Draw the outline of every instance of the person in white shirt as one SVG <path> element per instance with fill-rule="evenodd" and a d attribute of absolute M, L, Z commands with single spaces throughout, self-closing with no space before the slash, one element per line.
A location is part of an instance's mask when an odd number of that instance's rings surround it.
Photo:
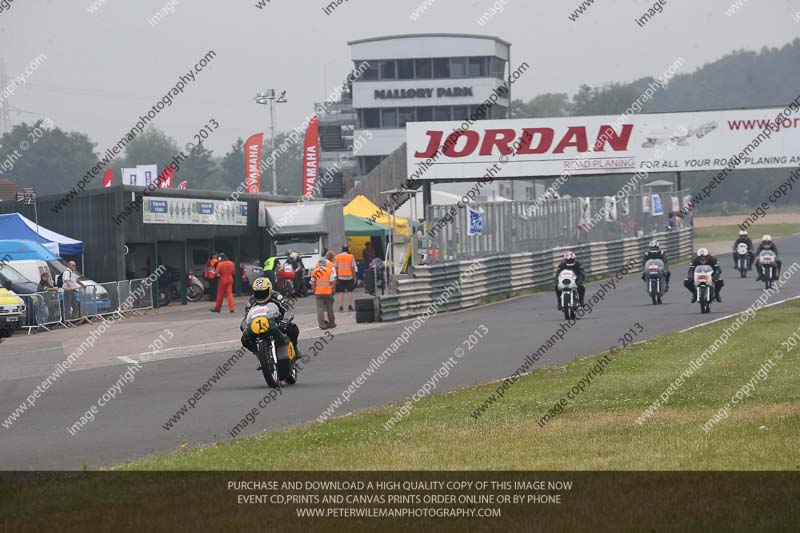
<path fill-rule="evenodd" d="M 76 263 L 70 260 L 68 264 L 68 269 L 63 272 L 62 277 L 64 315 L 64 320 L 74 320 L 80 317 L 80 309 L 77 300 L 77 291 L 81 288 L 85 288 L 85 285 L 80 281 L 76 272 Z"/>

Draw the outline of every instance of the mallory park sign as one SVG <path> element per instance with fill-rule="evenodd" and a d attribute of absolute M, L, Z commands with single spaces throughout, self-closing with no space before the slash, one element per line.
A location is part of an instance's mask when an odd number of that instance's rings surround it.
<path fill-rule="evenodd" d="M 377 89 L 373 92 L 375 100 L 382 99 L 402 99 L 425 98 L 433 98 L 434 92 L 437 98 L 456 97 L 473 97 L 473 87 L 442 87 L 438 88 L 399 89 Z"/>

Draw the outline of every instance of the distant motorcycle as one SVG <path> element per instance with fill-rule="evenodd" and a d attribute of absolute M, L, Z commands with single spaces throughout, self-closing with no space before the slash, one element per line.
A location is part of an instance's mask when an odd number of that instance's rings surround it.
<path fill-rule="evenodd" d="M 741 278 L 746 278 L 749 267 L 749 250 L 747 244 L 743 243 L 737 244 L 736 255 L 736 269 L 740 272 Z"/>
<path fill-rule="evenodd" d="M 562 270 L 558 276 L 558 287 L 561 292 L 561 304 L 564 314 L 565 320 L 574 320 L 577 308 L 578 289 L 576 276 L 574 272 L 570 270 Z"/>
<path fill-rule="evenodd" d="M 281 312 L 275 304 L 270 302 L 266 304 L 257 304 L 252 307 L 245 318 L 243 325 L 255 336 L 257 349 L 256 354 L 259 361 L 264 378 L 269 387 L 274 388 L 279 387 L 282 381 L 291 385 L 297 383 L 296 350 L 278 321 Z M 283 318 L 285 322 L 291 321 L 291 316 Z"/>
<path fill-rule="evenodd" d="M 281 295 L 285 298 L 291 298 L 304 296 L 303 291 L 299 291 L 296 285 L 298 276 L 297 272 L 289 264 L 285 264 L 277 273 L 277 284 L 276 288 Z"/>
<path fill-rule="evenodd" d="M 762 278 L 764 281 L 766 289 L 772 289 L 777 263 L 777 256 L 772 250 L 764 250 L 759 255 L 759 264 Z"/>
<path fill-rule="evenodd" d="M 662 298 L 664 293 L 665 277 L 665 273 L 664 262 L 659 259 L 651 259 L 646 262 L 645 267 L 648 294 L 650 295 L 653 305 L 662 304 Z"/>
<path fill-rule="evenodd" d="M 697 299 L 701 307 L 701 314 L 710 313 L 711 302 L 714 298 L 713 268 L 707 265 L 700 265 L 695 267 L 693 275 L 694 279 L 694 283 Z"/>

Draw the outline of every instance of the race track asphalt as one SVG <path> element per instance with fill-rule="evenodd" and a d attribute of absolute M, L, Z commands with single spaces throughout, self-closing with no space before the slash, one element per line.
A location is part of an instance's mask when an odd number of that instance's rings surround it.
<path fill-rule="evenodd" d="M 118 396 L 99 411 L 95 419 L 73 437 L 67 429 L 117 381 L 126 368 L 124 364 L 68 372 L 27 412 L 9 428 L 0 426 L 0 469 L 80 469 L 84 463 L 96 467 L 127 461 L 153 453 L 178 450 L 183 442 L 192 446 L 230 439 L 229 432 L 268 391 L 253 355 L 247 354 L 169 431 L 162 426 L 233 352 L 227 351 L 144 363 L 132 382 L 124 386 Z M 484 339 L 464 356 L 437 388 L 438 392 L 506 377 L 559 328 L 563 318 L 556 310 L 553 294 L 548 292 L 430 318 L 395 354 L 361 385 L 335 415 L 401 400 L 418 390 L 468 336 L 482 325 L 489 329 Z M 698 304 L 690 305 L 688 292 L 681 285 L 686 265 L 672 265 L 673 285 L 662 306 L 652 306 L 637 273 L 626 278 L 599 303 L 591 315 L 579 321 L 536 367 L 545 366 L 605 351 L 638 322 L 647 329 L 639 340 L 689 327 L 746 309 L 762 294 L 763 286 L 754 282 L 754 275 L 742 280 L 732 271 L 730 253 L 721 257 L 726 281 L 722 304 L 715 304 L 710 315 L 701 315 Z M 397 322 L 366 331 L 337 335 L 304 369 L 296 386 L 288 387 L 241 434 L 246 435 L 315 420 L 402 332 L 409 322 Z M 50 354 L 35 377 L 31 373 L 0 375 L 0 423 L 23 401 L 50 371 L 53 363 L 64 359 L 63 354 Z M 800 258 L 800 236 L 778 240 L 785 269 Z M 800 295 L 800 277 L 790 279 L 769 303 Z M 301 348 L 307 355 L 314 338 L 301 339 Z M 598 290 L 599 281 L 587 287 L 587 299 Z M 464 417 L 468 417 L 471 409 L 464 405 Z"/>

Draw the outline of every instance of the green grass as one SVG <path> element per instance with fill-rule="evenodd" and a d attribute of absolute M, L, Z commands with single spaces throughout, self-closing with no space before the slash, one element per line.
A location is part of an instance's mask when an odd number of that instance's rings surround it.
<path fill-rule="evenodd" d="M 694 236 L 695 244 L 703 244 L 717 242 L 729 241 L 732 243 L 738 238 L 739 226 L 730 226 L 694 227 Z M 756 242 L 762 235 L 769 234 L 775 238 L 788 236 L 800 232 L 800 224 L 759 224 L 757 223 L 747 229 L 751 238 Z"/>
<path fill-rule="evenodd" d="M 670 334 L 616 353 L 606 371 L 559 416 L 541 429 L 535 422 L 595 365 L 600 355 L 537 371 L 521 379 L 477 421 L 469 414 L 497 388 L 497 384 L 488 384 L 431 396 L 417 403 L 409 415 L 388 432 L 382 426 L 400 405 L 364 411 L 354 415 L 168 455 L 155 456 L 119 468 L 133 470 L 595 470 L 800 470 L 800 374 L 798 370 L 800 348 L 787 354 L 747 398 L 707 435 L 700 427 L 747 382 L 782 341 L 798 330 L 799 303 L 795 301 L 765 310 L 749 321 L 642 426 L 635 420 L 703 350 L 719 336 L 730 320 L 681 334 Z"/>

